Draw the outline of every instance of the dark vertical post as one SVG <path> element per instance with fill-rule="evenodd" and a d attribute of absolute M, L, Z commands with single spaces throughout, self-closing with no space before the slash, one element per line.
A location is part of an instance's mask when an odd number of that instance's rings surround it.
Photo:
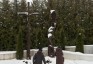
<path fill-rule="evenodd" d="M 27 22 L 27 59 L 31 59 L 30 52 L 30 46 L 31 42 L 30 37 L 30 28 L 29 15 L 29 5 L 30 3 L 28 1 L 28 9 Z"/>
<path fill-rule="evenodd" d="M 14 0 L 15 8 L 15 18 L 17 21 L 17 10 L 18 12 L 17 5 L 17 0 Z"/>

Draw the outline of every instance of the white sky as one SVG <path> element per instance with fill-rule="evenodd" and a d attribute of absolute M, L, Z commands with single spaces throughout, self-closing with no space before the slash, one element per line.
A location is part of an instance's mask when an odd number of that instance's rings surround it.
<path fill-rule="evenodd" d="M 32 0 L 25 0 L 28 2 L 32 2 Z M 11 0 L 9 1 L 13 1 L 15 0 Z M 19 1 L 21 0 L 17 0 Z M 3 0 L 0 0 L 1 1 Z"/>
<path fill-rule="evenodd" d="M 28 0 L 26 1 L 31 2 L 33 0 Z"/>

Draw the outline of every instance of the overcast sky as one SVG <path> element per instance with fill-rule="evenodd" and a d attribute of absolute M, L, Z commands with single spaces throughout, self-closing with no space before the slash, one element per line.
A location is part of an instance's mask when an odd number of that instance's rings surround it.
<path fill-rule="evenodd" d="M 25 0 L 28 2 L 32 2 L 32 0 Z M 13 1 L 15 0 L 11 0 L 9 1 Z M 21 0 L 17 0 L 19 1 Z M 0 0 L 1 1 L 3 0 Z"/>

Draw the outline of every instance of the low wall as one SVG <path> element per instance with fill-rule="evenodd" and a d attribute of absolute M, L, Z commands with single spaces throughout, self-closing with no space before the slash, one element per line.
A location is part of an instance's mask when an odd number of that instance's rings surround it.
<path fill-rule="evenodd" d="M 85 54 L 78 52 L 65 51 L 63 50 L 64 57 L 65 59 L 76 60 L 80 60 L 93 61 L 93 54 Z M 6 60 L 15 59 L 16 57 L 16 51 L 13 51 L 3 52 L 1 50 L 0 55 L 0 60 Z M 37 49 L 31 49 L 30 52 L 31 52 L 31 56 L 32 56 L 39 50 Z M 48 51 L 47 48 L 43 48 L 43 52 L 46 57 L 48 55 Z M 24 58 L 26 58 L 26 49 L 24 52 Z"/>
<path fill-rule="evenodd" d="M 0 51 L 0 60 L 6 60 L 15 59 L 16 57 L 16 51 Z M 39 49 L 32 49 L 30 51 L 32 57 L 38 50 Z M 45 48 L 44 47 L 43 52 L 46 57 L 48 55 L 47 51 L 48 52 L 47 48 Z M 26 50 L 24 50 L 24 58 L 26 58 Z"/>
<path fill-rule="evenodd" d="M 93 54 L 93 45 L 84 45 L 84 53 L 87 54 Z M 67 51 L 70 51 L 75 52 L 75 50 L 76 46 L 67 46 L 65 47 Z"/>
<path fill-rule="evenodd" d="M 65 60 L 66 59 L 75 60 L 84 60 L 89 61 L 93 61 L 93 54 L 85 54 L 78 52 L 73 52 L 67 51 L 63 51 L 64 55 Z"/>
<path fill-rule="evenodd" d="M 75 51 L 76 46 L 65 46 L 65 50 L 68 51 L 76 52 Z"/>
<path fill-rule="evenodd" d="M 16 57 L 16 51 L 0 51 L 0 60 L 13 59 Z"/>

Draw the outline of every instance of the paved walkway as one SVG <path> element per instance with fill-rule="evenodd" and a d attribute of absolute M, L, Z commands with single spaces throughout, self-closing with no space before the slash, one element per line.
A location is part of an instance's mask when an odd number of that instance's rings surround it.
<path fill-rule="evenodd" d="M 19 60 L 13 59 L 15 60 L 0 60 L 0 64 L 26 64 L 26 63 L 22 61 L 27 61 L 29 63 L 27 64 L 32 64 L 32 61 L 30 60 Z M 64 64 L 93 64 L 93 61 L 89 61 L 79 60 L 71 60 L 65 59 L 65 60 Z M 48 64 L 56 64 L 56 58 L 54 58 L 46 57 L 46 60 L 49 60 L 53 62 L 51 63 Z"/>

